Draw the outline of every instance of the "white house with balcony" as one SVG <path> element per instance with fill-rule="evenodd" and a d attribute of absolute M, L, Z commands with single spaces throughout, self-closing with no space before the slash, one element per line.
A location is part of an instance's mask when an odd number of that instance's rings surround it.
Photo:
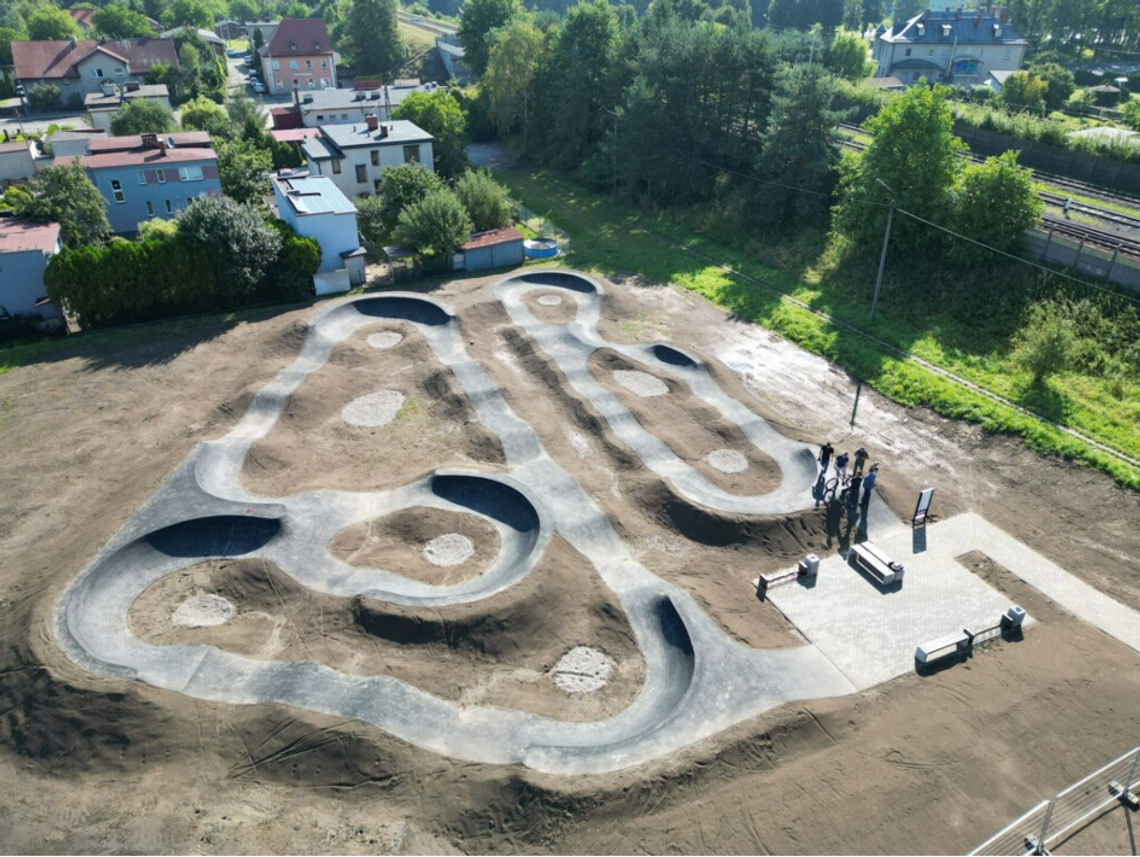
<path fill-rule="evenodd" d="M 959 10 L 928 10 L 900 25 L 879 29 L 872 50 L 872 56 L 877 65 L 875 77 L 882 78 L 893 76 L 907 86 L 923 81 L 966 87 L 982 84 L 994 71 L 1015 71 L 1020 68 L 1028 43 L 1014 32 L 1002 10 L 996 13 L 985 10 L 967 12 Z"/>
<path fill-rule="evenodd" d="M 328 177 L 350 199 L 379 192 L 382 182 L 382 173 L 386 168 L 407 164 L 417 164 L 434 173 L 432 142 L 434 137 L 410 121 L 396 120 L 382 122 L 375 116 L 369 115 L 364 123 L 347 125 L 319 125 L 317 135 L 304 140 L 300 146 L 311 175 Z"/>

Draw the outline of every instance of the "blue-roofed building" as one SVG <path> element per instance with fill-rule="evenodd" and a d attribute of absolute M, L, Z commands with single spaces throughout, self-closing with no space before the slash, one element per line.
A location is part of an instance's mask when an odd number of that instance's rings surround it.
<path fill-rule="evenodd" d="M 927 10 L 902 24 L 878 33 L 871 53 L 877 64 L 876 77 L 896 77 L 908 87 L 922 80 L 965 87 L 982 84 L 993 71 L 1015 71 L 1020 68 L 1028 43 L 1013 30 L 1002 11 Z"/>
<path fill-rule="evenodd" d="M 355 206 L 338 188 L 330 178 L 285 173 L 273 178 L 274 193 L 279 217 L 290 225 L 299 235 L 315 239 L 321 247 L 322 257 L 318 273 L 317 294 L 348 289 L 348 284 L 357 285 L 365 281 L 365 253 L 360 243 Z M 343 281 L 344 287 L 334 286 L 339 281 Z"/>

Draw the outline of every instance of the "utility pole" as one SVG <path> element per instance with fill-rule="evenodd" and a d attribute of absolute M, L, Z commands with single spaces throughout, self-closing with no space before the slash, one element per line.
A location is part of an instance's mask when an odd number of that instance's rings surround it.
<path fill-rule="evenodd" d="M 876 179 L 892 196 L 888 214 L 877 279 L 875 287 L 870 315 L 870 321 L 874 319 L 884 274 L 894 212 L 896 205 L 893 192 L 881 179 Z"/>
<path fill-rule="evenodd" d="M 616 202 L 617 176 L 616 172 L 617 166 L 618 127 L 618 114 L 616 110 L 610 111 L 614 119 L 613 126 L 612 159 L 612 198 Z"/>

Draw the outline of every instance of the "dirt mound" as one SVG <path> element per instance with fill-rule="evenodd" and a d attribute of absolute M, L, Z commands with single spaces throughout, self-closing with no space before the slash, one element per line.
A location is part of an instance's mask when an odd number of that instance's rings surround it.
<path fill-rule="evenodd" d="M 609 349 L 599 349 L 590 359 L 590 369 L 596 380 L 616 395 L 645 429 L 665 442 L 675 454 L 699 472 L 713 484 L 730 493 L 742 495 L 756 495 L 768 493 L 778 487 L 782 478 L 780 469 L 772 459 L 752 444 L 739 428 L 693 394 L 687 385 L 644 364 L 633 361 Z M 708 455 L 723 450 L 730 450 L 743 455 L 748 467 L 739 473 L 725 473 L 711 465 Z M 622 380 L 631 376 L 621 373 L 639 373 L 639 377 L 647 375 L 669 390 L 666 394 L 647 396 L 631 392 Z"/>
<path fill-rule="evenodd" d="M 399 607 L 371 599 L 328 596 L 306 589 L 266 561 L 254 559 L 219 560 L 197 564 L 157 582 L 136 601 L 129 616 L 132 631 L 152 644 L 203 643 L 263 660 L 314 661 L 351 674 L 395 676 L 443 697 L 468 704 L 487 704 L 521 709 L 574 720 L 599 719 L 630 704 L 643 682 L 644 666 L 621 607 L 583 558 L 555 537 L 538 566 L 523 582 L 489 599 L 465 606 L 429 609 Z M 617 665 L 605 689 L 586 698 L 572 698 L 557 688 L 549 674 L 560 657 L 576 645 L 589 645 L 606 653 Z M 190 628 L 172 622 L 173 610 L 187 598 L 204 594 L 220 596 L 233 605 L 236 613 L 224 625 Z"/>
<path fill-rule="evenodd" d="M 411 324 L 391 321 L 365 326 L 336 347 L 327 364 L 307 378 L 290 398 L 271 433 L 252 447 L 241 475 L 247 489 L 267 497 L 316 489 L 369 490 L 406 484 L 430 469 L 450 466 L 501 465 L 504 460 L 499 440 L 483 426 L 452 373 L 437 360 L 421 333 Z M 389 424 L 371 428 L 346 425 L 341 418 L 342 409 L 382 386 L 404 394 L 404 402 Z M 368 336 L 376 332 L 400 332 L 404 338 L 391 349 L 378 351 L 367 344 Z"/>
<path fill-rule="evenodd" d="M 500 542 L 497 530 L 479 517 L 423 507 L 417 507 L 400 511 L 388 516 L 359 523 L 338 533 L 330 543 L 328 548 L 331 554 L 356 566 L 385 569 L 435 585 L 454 584 L 473 578 L 489 569 L 498 555 Z M 434 565 L 425 555 L 425 548 L 432 540 L 454 532 L 469 538 L 474 546 L 474 555 L 460 564 L 444 567 Z"/>

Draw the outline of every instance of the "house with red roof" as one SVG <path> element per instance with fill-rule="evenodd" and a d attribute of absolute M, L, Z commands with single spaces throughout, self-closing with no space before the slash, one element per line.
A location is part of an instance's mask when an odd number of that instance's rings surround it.
<path fill-rule="evenodd" d="M 0 315 L 48 318 L 59 318 L 61 313 L 47 300 L 44 275 L 48 262 L 61 248 L 59 223 L 44 224 L 12 218 L 0 218 Z"/>
<path fill-rule="evenodd" d="M 156 217 L 164 219 L 172 218 L 198 196 L 222 192 L 217 167 L 217 157 L 207 132 L 194 131 L 160 135 L 150 134 L 89 140 L 89 153 L 77 159 L 106 200 L 108 218 L 115 233 L 128 235 L 136 233 L 140 222 Z M 56 164 L 73 160 L 57 158 Z"/>
<path fill-rule="evenodd" d="M 16 80 L 28 90 L 40 84 L 52 84 L 60 88 L 64 103 L 81 106 L 87 95 L 100 92 L 105 81 L 124 85 L 129 82 L 145 83 L 145 78 L 156 66 L 165 65 L 178 67 L 178 58 L 174 42 L 170 39 L 150 38 L 128 39 L 73 39 L 66 40 L 12 41 L 11 46 Z"/>
<path fill-rule="evenodd" d="M 335 56 L 323 18 L 284 18 L 277 26 L 270 41 L 259 50 L 264 79 L 269 94 L 282 94 L 297 90 L 313 90 L 337 86 Z"/>

